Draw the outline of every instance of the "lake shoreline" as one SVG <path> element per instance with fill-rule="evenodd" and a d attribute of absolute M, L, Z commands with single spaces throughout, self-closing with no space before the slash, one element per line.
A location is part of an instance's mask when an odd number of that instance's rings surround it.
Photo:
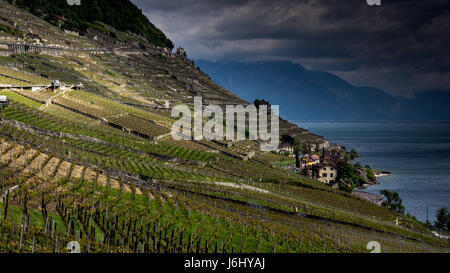
<path fill-rule="evenodd" d="M 378 177 L 387 176 L 392 174 L 392 172 L 383 170 L 374 170 L 374 173 L 376 177 Z"/>
<path fill-rule="evenodd" d="M 364 199 L 372 203 L 382 206 L 383 203 L 385 198 L 380 194 L 371 193 L 364 190 L 371 186 L 377 185 L 381 184 L 380 183 L 378 179 L 380 177 L 387 176 L 391 175 L 391 172 L 387 171 L 378 170 L 374 170 L 376 179 L 374 182 L 370 182 L 358 187 L 357 186 L 351 194 L 359 198 Z"/>
<path fill-rule="evenodd" d="M 418 220 L 425 222 L 427 218 L 431 221 L 435 221 L 435 211 L 442 207 L 450 207 L 450 169 L 449 165 L 450 153 L 450 124 L 433 122 L 427 123 L 407 122 L 409 123 L 369 123 L 365 124 L 347 123 L 305 123 L 300 126 L 307 126 L 311 132 L 325 137 L 328 141 L 341 144 L 349 150 L 354 148 L 361 157 L 357 159 L 362 166 L 370 165 L 376 175 L 375 170 L 384 170 L 391 171 L 392 175 L 385 175 L 377 177 L 381 184 L 367 186 L 364 191 L 378 194 L 383 189 L 398 193 L 402 199 L 406 212 L 416 216 Z"/>
<path fill-rule="evenodd" d="M 388 176 L 392 174 L 390 171 L 378 170 L 374 170 L 374 174 L 376 178 L 377 179 L 373 182 L 369 182 L 359 187 L 355 188 L 355 190 L 360 191 L 361 191 L 371 186 L 377 185 L 381 184 L 380 183 L 378 179 L 380 177 Z"/>

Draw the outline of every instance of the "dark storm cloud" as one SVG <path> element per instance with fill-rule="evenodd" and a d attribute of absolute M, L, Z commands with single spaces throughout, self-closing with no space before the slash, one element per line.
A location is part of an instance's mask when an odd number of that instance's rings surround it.
<path fill-rule="evenodd" d="M 411 95 L 414 91 L 429 89 L 450 89 L 450 54 L 447 48 L 450 44 L 450 5 L 448 0 L 412 0 L 382 1 L 382 7 L 368 6 L 365 0 L 242 0 L 131 0 L 140 7 L 153 23 L 163 30 L 175 44 L 184 47 L 192 59 L 222 60 L 269 60 L 273 59 L 292 60 L 309 68 L 330 71 L 343 77 L 354 84 L 375 86 L 396 95 Z"/>

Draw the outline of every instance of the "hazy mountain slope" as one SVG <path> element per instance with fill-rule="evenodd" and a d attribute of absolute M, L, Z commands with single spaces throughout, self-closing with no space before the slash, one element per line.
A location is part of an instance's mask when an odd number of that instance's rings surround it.
<path fill-rule="evenodd" d="M 422 120 L 439 120 L 446 121 L 450 120 L 450 109 L 448 106 L 450 102 L 450 91 L 442 90 L 427 90 L 429 91 L 416 92 L 414 98 L 410 99 L 406 98 L 398 98 L 401 103 L 408 109 L 415 109 L 418 113 L 417 119 Z"/>
<path fill-rule="evenodd" d="M 316 120 L 339 121 L 367 121 L 400 120 L 437 119 L 448 119 L 448 111 L 441 107 L 440 110 L 434 109 L 432 105 L 433 96 L 425 94 L 418 94 L 419 97 L 415 100 L 400 99 L 393 97 L 379 89 L 371 87 L 357 87 L 330 73 L 321 71 L 308 71 L 300 65 L 284 61 L 250 62 L 246 63 L 230 62 L 212 62 L 200 60 L 196 62 L 201 69 L 207 73 L 218 83 L 249 101 L 252 101 L 257 98 L 269 100 L 272 104 L 279 104 L 282 113 L 290 120 Z M 442 99 L 448 98 L 448 95 L 441 94 Z M 423 101 L 425 95 L 427 99 Z"/>

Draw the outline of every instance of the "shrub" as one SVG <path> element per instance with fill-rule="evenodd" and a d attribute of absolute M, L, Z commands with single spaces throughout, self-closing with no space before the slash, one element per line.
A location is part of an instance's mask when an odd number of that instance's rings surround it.
<path fill-rule="evenodd" d="M 368 169 L 367 172 L 367 178 L 370 179 L 368 180 L 372 182 L 376 180 L 376 176 L 375 176 L 373 171 L 372 169 Z"/>

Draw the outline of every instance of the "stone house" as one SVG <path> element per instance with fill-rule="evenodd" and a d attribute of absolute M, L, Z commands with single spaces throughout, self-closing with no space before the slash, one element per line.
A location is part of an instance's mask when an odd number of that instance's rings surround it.
<path fill-rule="evenodd" d="M 334 165 L 326 164 L 319 164 L 315 165 L 315 172 L 317 179 L 318 180 L 325 184 L 334 184 L 336 180 L 337 176 L 337 170 Z"/>

